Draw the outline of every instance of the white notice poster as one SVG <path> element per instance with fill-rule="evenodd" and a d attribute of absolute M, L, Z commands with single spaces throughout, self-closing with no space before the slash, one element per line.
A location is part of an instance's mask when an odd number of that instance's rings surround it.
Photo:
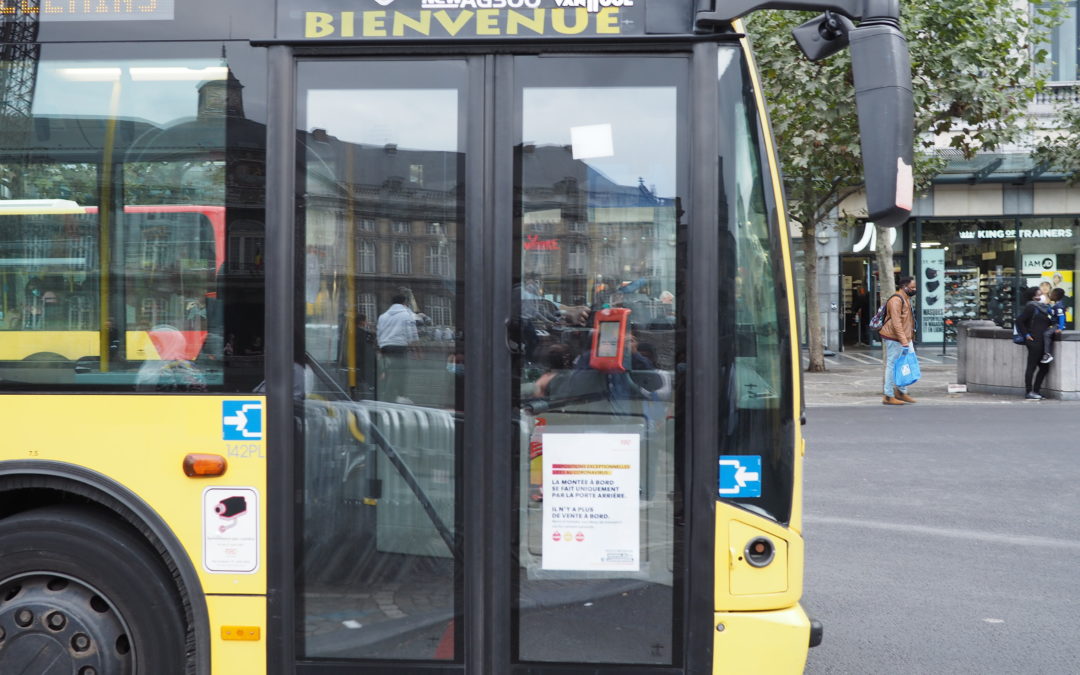
<path fill-rule="evenodd" d="M 640 435 L 628 433 L 544 433 L 543 438 L 543 570 L 603 571 L 638 571 L 640 563 L 639 527 L 640 513 L 639 509 Z"/>

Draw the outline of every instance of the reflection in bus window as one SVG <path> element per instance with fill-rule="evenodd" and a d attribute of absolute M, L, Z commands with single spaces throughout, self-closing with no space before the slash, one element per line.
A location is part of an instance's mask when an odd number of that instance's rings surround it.
<path fill-rule="evenodd" d="M 790 335 L 787 331 L 786 302 L 778 240 L 769 234 L 776 231 L 775 204 L 768 201 L 764 159 L 761 154 L 761 123 L 755 115 L 753 92 L 747 87 L 746 66 L 737 49 L 719 50 L 719 97 L 722 123 L 721 148 L 724 154 L 721 168 L 725 191 L 720 212 L 720 266 L 734 271 L 720 290 L 722 304 L 718 309 L 721 333 L 718 340 L 720 387 L 717 412 L 723 434 L 717 443 L 720 454 L 757 455 L 762 456 L 762 484 L 777 486 L 759 496 L 736 500 L 742 506 L 784 522 L 790 515 L 794 431 L 791 426 L 792 391 L 784 384 L 790 381 Z"/>
<path fill-rule="evenodd" d="M 465 363 L 461 317 L 465 300 L 460 250 L 465 238 L 463 117 L 465 72 L 464 62 L 382 62 L 374 69 L 341 61 L 303 63 L 299 68 L 304 188 L 300 224 L 303 229 L 303 348 L 308 370 L 316 373 L 303 400 L 303 554 L 298 556 L 298 649 L 306 658 L 425 660 L 454 658 L 455 591 L 461 591 L 457 517 Z M 389 612 L 381 597 L 421 597 Z M 362 619 L 363 631 L 326 618 L 337 615 Z"/>
<path fill-rule="evenodd" d="M 0 386 L 6 389 L 135 389 L 141 391 L 249 391 L 261 378 L 261 191 L 252 191 L 240 200 L 240 183 L 247 174 L 261 175 L 263 128 L 244 119 L 240 84 L 217 55 L 208 59 L 165 59 L 118 62 L 52 59 L 49 52 L 65 47 L 44 46 L 37 67 L 31 114 L 23 120 L 12 118 L 0 143 Z M 225 143 L 229 127 L 253 139 L 243 172 Z M 246 210 L 245 226 L 230 227 L 226 205 L 228 192 L 235 212 Z"/>
<path fill-rule="evenodd" d="M 754 134 L 750 132 L 747 106 L 740 101 L 733 117 L 737 131 L 734 135 L 735 157 L 735 193 L 732 234 L 735 242 L 736 272 L 734 283 L 734 304 L 736 323 L 737 405 L 742 408 L 776 408 L 780 404 L 779 393 L 782 389 L 778 335 L 776 329 L 778 322 L 775 265 L 771 253 L 770 226 L 765 202 L 760 163 Z"/>

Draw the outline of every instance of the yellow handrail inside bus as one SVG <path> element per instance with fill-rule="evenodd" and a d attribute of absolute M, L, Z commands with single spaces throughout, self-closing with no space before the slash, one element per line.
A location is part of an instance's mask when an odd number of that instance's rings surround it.
<path fill-rule="evenodd" d="M 100 234 L 99 245 L 100 275 L 99 292 L 100 297 L 99 310 L 99 372 L 104 373 L 109 372 L 110 322 L 110 310 L 108 301 L 111 258 L 110 226 L 113 208 L 113 154 L 117 117 L 119 108 L 121 83 L 117 80 L 113 83 L 110 101 L 110 112 L 106 122 L 101 175 L 99 218 Z"/>

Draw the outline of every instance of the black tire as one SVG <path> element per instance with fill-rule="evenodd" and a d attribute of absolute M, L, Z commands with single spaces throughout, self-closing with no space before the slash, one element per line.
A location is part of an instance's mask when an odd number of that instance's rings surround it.
<path fill-rule="evenodd" d="M 28 355 L 22 361 L 46 363 L 52 362 L 59 363 L 68 363 L 69 359 L 59 354 L 51 352 L 39 352 Z"/>
<path fill-rule="evenodd" d="M 128 675 L 182 674 L 185 670 L 185 624 L 181 598 L 170 575 L 149 544 L 109 516 L 84 508 L 50 506 L 19 513 L 0 522 L 0 673 Z"/>

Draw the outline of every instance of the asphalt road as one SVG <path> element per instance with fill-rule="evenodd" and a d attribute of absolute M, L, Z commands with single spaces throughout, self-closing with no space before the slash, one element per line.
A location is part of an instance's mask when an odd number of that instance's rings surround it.
<path fill-rule="evenodd" d="M 917 405 L 900 408 L 880 406 L 815 408 L 808 410 L 805 494 L 807 551 L 804 608 L 824 624 L 824 643 L 810 652 L 806 673 L 1061 674 L 1080 672 L 1080 406 Z"/>

